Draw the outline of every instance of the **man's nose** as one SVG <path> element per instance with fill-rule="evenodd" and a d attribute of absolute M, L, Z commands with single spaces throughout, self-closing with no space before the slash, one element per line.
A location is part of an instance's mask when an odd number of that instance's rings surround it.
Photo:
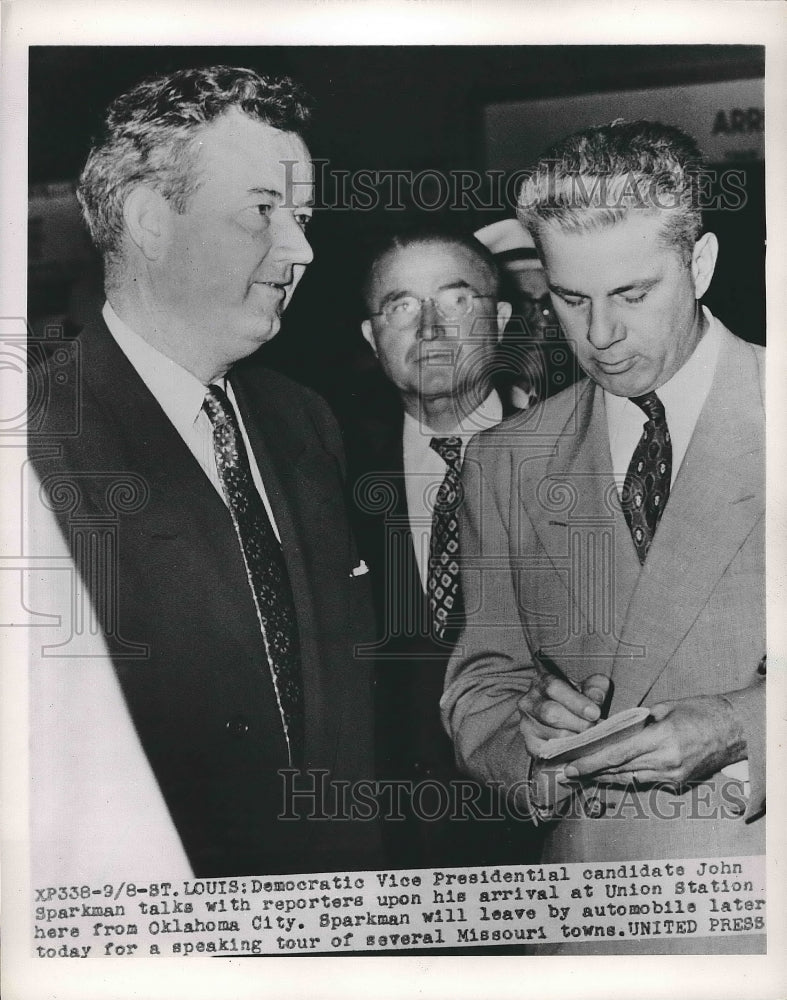
<path fill-rule="evenodd" d="M 592 303 L 589 308 L 590 312 L 588 323 L 587 337 L 592 346 L 598 350 L 604 350 L 625 337 L 625 328 L 607 303 Z"/>
<path fill-rule="evenodd" d="M 445 321 L 437 309 L 435 302 L 431 299 L 424 299 L 421 304 L 421 308 L 419 320 L 419 331 L 421 338 L 429 340 L 434 339 L 444 336 L 446 332 Z"/>
<path fill-rule="evenodd" d="M 277 242 L 279 255 L 289 263 L 307 265 L 312 262 L 314 256 L 312 248 L 306 236 L 304 229 L 293 216 L 280 224 Z"/>

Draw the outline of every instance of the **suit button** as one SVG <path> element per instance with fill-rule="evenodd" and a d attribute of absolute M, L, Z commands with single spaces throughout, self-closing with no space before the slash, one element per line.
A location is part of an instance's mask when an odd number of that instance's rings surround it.
<path fill-rule="evenodd" d="M 236 738 L 242 738 L 248 733 L 250 726 L 248 719 L 242 715 L 237 715 L 230 719 L 225 724 L 225 729 L 229 736 Z"/>

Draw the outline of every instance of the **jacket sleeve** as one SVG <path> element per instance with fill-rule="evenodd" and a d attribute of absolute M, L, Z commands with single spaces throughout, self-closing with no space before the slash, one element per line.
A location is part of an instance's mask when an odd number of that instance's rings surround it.
<path fill-rule="evenodd" d="M 512 474 L 512 457 L 492 439 L 482 436 L 471 442 L 464 462 L 462 477 L 464 496 L 460 511 L 461 575 L 467 622 L 449 663 L 441 705 L 443 722 L 454 743 L 458 766 L 481 780 L 502 783 L 519 808 L 531 813 L 527 784 L 531 761 L 519 728 L 518 700 L 530 689 L 535 673 L 522 624 L 515 583 L 517 573 L 516 548 L 511 541 L 511 533 L 529 529 L 529 524 L 509 525 L 510 498 L 516 487 Z"/>
<path fill-rule="evenodd" d="M 765 695 L 766 687 L 764 674 L 758 675 L 746 689 L 728 693 L 724 698 L 731 706 L 736 720 L 742 731 L 746 744 L 746 766 L 743 772 L 750 783 L 748 801 L 744 819 L 750 821 L 759 818 L 765 811 L 766 802 L 765 767 L 766 747 L 765 743 L 766 729 Z M 733 777 L 737 775 L 739 764 L 722 770 Z"/>

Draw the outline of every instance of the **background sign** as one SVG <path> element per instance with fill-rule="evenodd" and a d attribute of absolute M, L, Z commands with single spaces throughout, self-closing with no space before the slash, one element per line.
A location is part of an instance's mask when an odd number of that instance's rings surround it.
<path fill-rule="evenodd" d="M 681 128 L 694 137 L 710 163 L 763 161 L 764 157 L 764 87 L 762 78 L 637 90 L 627 90 L 535 100 L 487 104 L 484 110 L 484 131 L 486 146 L 486 166 L 490 169 L 515 170 L 526 167 L 555 141 L 581 128 L 609 122 L 616 118 L 657 120 Z M 615 58 L 612 47 L 609 58 Z"/>

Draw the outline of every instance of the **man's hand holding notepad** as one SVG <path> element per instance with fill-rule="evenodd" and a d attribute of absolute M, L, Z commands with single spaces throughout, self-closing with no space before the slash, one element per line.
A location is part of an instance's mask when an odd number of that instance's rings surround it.
<path fill-rule="evenodd" d="M 627 785 L 633 781 L 642 786 L 665 785 L 676 789 L 710 777 L 728 766 L 748 759 L 747 726 L 752 701 L 759 697 L 756 685 L 715 695 L 699 695 L 630 709 L 602 721 L 611 691 L 611 679 L 603 674 L 589 674 L 578 685 L 540 650 L 533 657 L 532 682 L 517 703 L 521 713 L 520 728 L 531 762 L 528 776 L 535 817 L 545 816 L 580 784 Z"/>
<path fill-rule="evenodd" d="M 642 729 L 650 715 L 650 709 L 641 706 L 620 712 L 609 718 L 599 722 L 583 732 L 568 737 L 546 740 L 542 748 L 536 755 L 537 760 L 554 765 L 566 763 L 591 754 L 629 737 Z"/>
<path fill-rule="evenodd" d="M 644 726 L 651 713 L 649 709 L 643 706 L 639 706 L 617 713 L 611 717 L 597 722 L 589 728 L 570 736 L 548 739 L 534 755 L 537 760 L 547 762 L 552 765 L 563 764 L 586 756 L 619 742 L 640 731 Z M 534 662 L 549 675 L 568 685 L 579 694 L 585 694 L 540 648 L 534 655 Z"/>
<path fill-rule="evenodd" d="M 523 714 L 522 728 L 533 762 L 531 773 L 536 800 L 555 805 L 570 793 L 572 784 L 563 773 L 565 765 L 598 752 L 639 732 L 644 726 L 650 714 L 649 709 L 642 707 L 626 710 L 606 719 L 601 719 L 610 689 L 609 677 L 593 674 L 581 687 L 569 678 L 541 649 L 533 657 L 534 665 L 539 671 L 540 679 L 519 704 Z"/>

